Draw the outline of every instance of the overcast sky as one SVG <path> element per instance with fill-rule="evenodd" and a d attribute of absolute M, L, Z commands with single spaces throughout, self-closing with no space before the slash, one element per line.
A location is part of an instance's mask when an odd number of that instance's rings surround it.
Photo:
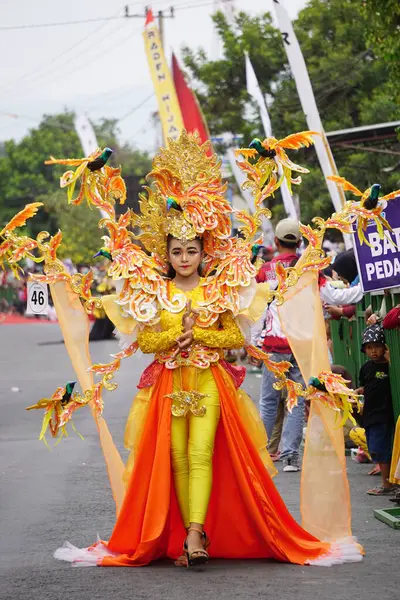
<path fill-rule="evenodd" d="M 38 124 L 43 113 L 57 113 L 67 108 L 86 113 L 93 120 L 103 117 L 114 117 L 120 119 L 121 138 L 139 147 L 154 150 L 156 132 L 151 124 L 151 114 L 156 108 L 155 96 L 144 102 L 153 91 L 142 39 L 144 22 L 142 18 L 122 19 L 39 28 L 9 29 L 4 28 L 49 23 L 105 18 L 124 15 L 124 5 L 118 0 L 0 0 L 0 48 L 2 59 L 0 65 L 0 140 L 21 137 Z M 179 55 L 180 47 L 187 45 L 193 48 L 202 47 L 212 56 L 217 50 L 211 19 L 213 0 L 153 0 L 152 5 L 154 12 L 174 6 L 176 10 L 174 19 L 165 20 L 165 46 L 168 57 L 172 49 Z M 235 0 L 236 9 L 258 14 L 270 9 L 272 0 Z M 292 18 L 305 6 L 306 0 L 282 0 Z M 143 14 L 146 2 L 132 1 L 129 7 L 130 13 Z"/>

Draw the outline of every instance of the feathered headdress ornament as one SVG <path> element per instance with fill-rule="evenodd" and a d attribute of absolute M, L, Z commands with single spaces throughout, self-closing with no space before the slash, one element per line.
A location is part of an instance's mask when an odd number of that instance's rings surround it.
<path fill-rule="evenodd" d="M 167 257 L 167 238 L 169 234 L 180 240 L 189 240 L 202 236 L 206 254 L 213 254 L 224 249 L 227 240 L 231 235 L 231 225 L 230 216 L 233 210 L 225 195 L 226 187 L 221 178 L 221 164 L 217 157 L 210 152 L 210 142 L 200 144 L 198 136 L 188 134 L 184 131 L 177 141 L 170 140 L 168 148 L 161 148 L 153 161 L 153 169 L 146 178 L 152 184 L 145 188 L 147 193 L 140 196 L 140 215 L 133 215 L 133 224 L 140 228 L 141 232 L 138 237 L 149 252 L 157 254 L 164 261 Z"/>

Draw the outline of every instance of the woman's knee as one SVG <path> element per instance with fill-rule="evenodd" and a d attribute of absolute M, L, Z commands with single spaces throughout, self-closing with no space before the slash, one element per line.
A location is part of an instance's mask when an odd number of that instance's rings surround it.
<path fill-rule="evenodd" d="M 190 469 L 193 470 L 193 468 L 209 468 L 212 466 L 213 450 L 213 445 L 206 442 L 200 443 L 193 442 L 189 444 L 189 450 L 188 454 L 189 462 Z"/>
<path fill-rule="evenodd" d="M 189 469 L 189 465 L 188 456 L 187 452 L 179 448 L 171 447 L 171 459 L 173 471 L 176 473 L 188 473 Z"/>

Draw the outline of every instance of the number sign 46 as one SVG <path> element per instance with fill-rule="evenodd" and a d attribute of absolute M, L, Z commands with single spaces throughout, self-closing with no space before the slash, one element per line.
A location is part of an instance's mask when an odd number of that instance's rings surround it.
<path fill-rule="evenodd" d="M 46 315 L 48 312 L 48 289 L 47 284 L 45 284 L 33 281 L 29 281 L 27 285 L 27 314 L 42 315 Z"/>

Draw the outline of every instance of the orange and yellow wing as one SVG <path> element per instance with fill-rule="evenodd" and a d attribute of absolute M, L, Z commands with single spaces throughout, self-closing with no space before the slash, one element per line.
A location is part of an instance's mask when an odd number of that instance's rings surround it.
<path fill-rule="evenodd" d="M 32 217 L 37 213 L 39 207 L 44 204 L 40 202 L 34 202 L 26 205 L 24 209 L 15 215 L 3 229 L 0 233 L 0 235 L 4 235 L 5 233 L 13 231 L 16 228 L 24 226 L 27 220 Z"/>
<path fill-rule="evenodd" d="M 282 148 L 295 150 L 304 147 L 308 147 L 314 143 L 312 136 L 317 135 L 321 135 L 317 132 L 313 131 L 305 131 L 293 134 L 292 134 L 278 141 L 277 146 Z"/>
<path fill-rule="evenodd" d="M 326 179 L 333 181 L 342 187 L 344 191 L 349 191 L 353 193 L 354 195 L 359 196 L 363 196 L 363 191 L 362 193 L 359 189 L 344 178 L 339 176 L 330 176 Z"/>

